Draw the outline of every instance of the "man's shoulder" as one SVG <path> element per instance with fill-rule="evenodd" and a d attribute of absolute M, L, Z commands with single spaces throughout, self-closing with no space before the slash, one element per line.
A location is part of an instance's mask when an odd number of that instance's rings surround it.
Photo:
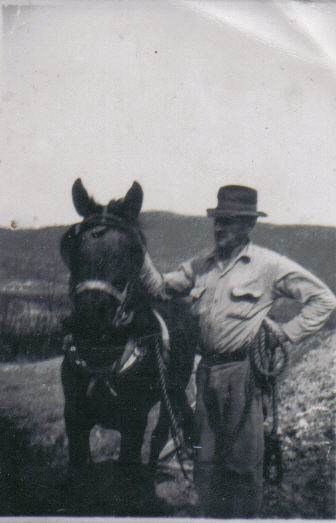
<path fill-rule="evenodd" d="M 259 245 L 252 242 L 251 242 L 249 246 L 249 253 L 252 259 L 253 258 L 262 259 L 266 261 L 279 260 L 280 258 L 284 258 L 284 256 L 277 252 L 273 250 Z"/>
<path fill-rule="evenodd" d="M 293 263 L 295 263 L 284 255 L 283 255 L 271 249 L 252 243 L 251 243 L 249 247 L 249 254 L 252 262 L 254 262 L 258 267 L 262 267 L 266 269 L 273 269 L 275 270 L 279 267 L 286 266 Z"/>

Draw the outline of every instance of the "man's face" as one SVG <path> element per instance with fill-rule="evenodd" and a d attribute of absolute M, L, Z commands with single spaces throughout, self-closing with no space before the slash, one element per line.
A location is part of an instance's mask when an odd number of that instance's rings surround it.
<path fill-rule="evenodd" d="M 216 248 L 218 252 L 229 253 L 241 244 L 245 243 L 251 230 L 252 230 L 255 224 L 256 220 L 254 217 L 244 216 L 236 216 L 231 217 L 215 217 L 214 228 Z"/>

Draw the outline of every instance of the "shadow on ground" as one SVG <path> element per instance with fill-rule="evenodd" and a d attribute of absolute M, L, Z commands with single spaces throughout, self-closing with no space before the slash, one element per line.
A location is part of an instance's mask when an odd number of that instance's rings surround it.
<path fill-rule="evenodd" d="M 155 478 L 155 495 L 146 465 L 141 466 L 136 479 L 134 468 L 124 471 L 115 460 L 108 459 L 94 463 L 86 476 L 77 476 L 71 485 L 66 479 L 66 454 L 63 441 L 61 450 L 53 445 L 53 455 L 49 455 L 39 448 L 31 446 L 28 432 L 15 426 L 9 419 L 0 418 L 0 516 L 127 516 L 150 517 L 200 517 L 196 494 L 191 482 L 188 482 L 178 468 L 159 466 Z M 330 486 L 331 478 L 325 474 L 325 460 L 323 455 L 321 467 L 305 465 L 307 450 L 299 448 L 300 458 L 297 463 L 293 450 L 284 452 L 285 463 L 284 478 L 281 485 L 266 483 L 262 518 L 307 518 L 316 517 L 326 519 L 334 517 L 335 511 L 334 499 Z M 189 463 L 188 474 L 191 481 L 191 463 Z M 295 464 L 294 469 L 290 468 L 290 459 Z M 304 480 L 304 490 L 301 484 Z M 319 455 L 315 454 L 317 460 Z"/>
<path fill-rule="evenodd" d="M 155 481 L 155 496 L 148 468 L 143 464 L 136 473 L 134 468 L 127 471 L 112 459 L 94 463 L 85 475 L 79 475 L 70 483 L 65 474 L 65 465 L 54 466 L 48 458 L 37 450 L 30 448 L 28 433 L 13 426 L 9 420 L 0 419 L 0 516 L 66 516 L 137 516 L 141 517 L 178 516 L 197 516 L 198 512 L 195 494 L 191 485 L 187 484 L 180 471 L 161 467 L 157 471 Z"/>

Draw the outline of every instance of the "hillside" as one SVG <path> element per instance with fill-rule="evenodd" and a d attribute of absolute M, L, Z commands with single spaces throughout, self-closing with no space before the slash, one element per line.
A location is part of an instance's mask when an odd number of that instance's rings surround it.
<path fill-rule="evenodd" d="M 67 227 L 59 226 L 36 229 L 16 230 L 0 229 L 0 283 L 14 279 L 23 280 L 43 280 L 63 283 L 67 282 L 67 272 L 59 253 L 59 242 Z M 212 221 L 204 217 L 184 216 L 166 212 L 144 212 L 141 216 L 141 224 L 147 240 L 148 248 L 158 268 L 162 271 L 172 270 L 182 261 L 204 250 L 212 249 L 213 243 Z M 336 227 L 293 225 L 289 226 L 266 224 L 259 222 L 253 234 L 253 240 L 260 245 L 268 247 L 288 256 L 302 264 L 312 271 L 330 286 L 336 293 L 336 272 L 334 266 L 336 251 Z"/>

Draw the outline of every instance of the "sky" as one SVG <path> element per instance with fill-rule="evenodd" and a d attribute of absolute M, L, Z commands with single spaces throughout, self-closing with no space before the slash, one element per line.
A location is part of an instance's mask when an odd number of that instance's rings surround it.
<path fill-rule="evenodd" d="M 258 190 L 260 209 L 268 213 L 267 222 L 336 225 L 336 31 L 336 1 L 263 0 L 135 0 L 14 2 L 2 4 L 1 66 L 2 118 L 0 153 L 0 226 L 9 227 L 13 219 L 18 228 L 72 223 L 78 220 L 71 198 L 71 185 L 80 176 L 89 193 L 102 203 L 124 195 L 135 179 L 142 185 L 144 192 L 143 210 L 166 210 L 189 215 L 206 215 L 206 208 L 215 207 L 218 187 L 232 183 L 252 186 Z"/>

